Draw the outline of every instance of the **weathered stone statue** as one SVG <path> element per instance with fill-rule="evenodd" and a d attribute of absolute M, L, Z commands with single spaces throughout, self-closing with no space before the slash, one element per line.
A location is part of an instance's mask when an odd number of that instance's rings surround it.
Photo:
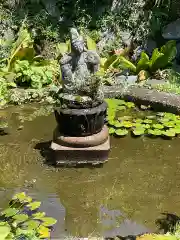
<path fill-rule="evenodd" d="M 95 74 L 98 70 L 100 62 L 100 58 L 96 51 L 87 50 L 86 45 L 83 39 L 79 34 L 75 28 L 71 28 L 70 32 L 71 36 L 71 53 L 65 55 L 61 58 L 60 63 L 62 75 L 63 84 L 63 88 L 61 97 L 64 103 L 69 106 L 76 107 L 74 106 L 92 107 L 97 105 L 103 102 L 104 97 L 102 89 L 102 83 L 100 79 Z"/>

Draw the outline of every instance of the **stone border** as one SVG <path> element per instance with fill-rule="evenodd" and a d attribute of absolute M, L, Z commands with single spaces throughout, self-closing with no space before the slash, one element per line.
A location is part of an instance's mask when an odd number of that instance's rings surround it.
<path fill-rule="evenodd" d="M 117 85 L 113 85 L 115 86 L 104 86 L 104 90 L 105 98 L 120 98 L 125 99 L 125 100 L 134 102 L 139 105 L 151 105 L 152 108 L 156 111 L 165 111 L 177 114 L 180 114 L 180 95 L 179 95 L 172 93 L 161 92 L 157 90 L 153 89 L 154 90 L 143 87 L 137 86 L 130 86 L 126 88 L 121 87 L 123 86 Z"/>

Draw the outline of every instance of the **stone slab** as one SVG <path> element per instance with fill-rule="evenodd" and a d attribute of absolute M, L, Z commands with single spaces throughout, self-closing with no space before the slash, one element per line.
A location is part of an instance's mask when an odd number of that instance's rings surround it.
<path fill-rule="evenodd" d="M 53 150 L 54 154 L 54 159 L 53 159 L 57 166 L 58 165 L 71 165 L 86 164 L 90 164 L 95 165 L 107 162 L 108 160 L 108 156 L 110 149 L 110 140 L 108 136 L 108 140 L 104 143 L 97 146 L 84 148 L 76 148 L 64 146 L 58 144 L 54 142 L 51 143 L 51 149 Z"/>

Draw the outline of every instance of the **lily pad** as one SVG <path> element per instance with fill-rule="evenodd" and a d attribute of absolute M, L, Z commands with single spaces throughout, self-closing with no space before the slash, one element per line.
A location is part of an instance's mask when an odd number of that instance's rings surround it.
<path fill-rule="evenodd" d="M 173 130 L 176 134 L 180 134 L 180 127 L 178 128 L 172 128 L 172 132 Z"/>
<path fill-rule="evenodd" d="M 109 134 L 111 135 L 115 133 L 115 129 L 113 128 L 109 128 Z"/>
<path fill-rule="evenodd" d="M 148 119 L 149 119 L 153 120 L 156 119 L 156 116 L 154 115 L 150 115 L 145 117 Z"/>
<path fill-rule="evenodd" d="M 118 128 L 124 127 L 124 126 L 123 122 L 118 122 L 114 125 L 117 129 Z"/>
<path fill-rule="evenodd" d="M 141 127 L 137 128 L 134 128 L 133 131 L 132 131 L 135 136 L 140 136 L 144 134 L 145 133 L 145 129 L 143 127 L 139 128 Z"/>
<path fill-rule="evenodd" d="M 163 133 L 163 131 L 159 129 L 153 129 L 155 130 L 151 129 L 148 129 L 148 134 L 150 135 L 157 136 L 161 136 Z"/>
<path fill-rule="evenodd" d="M 161 124 L 153 124 L 153 126 L 152 124 L 153 128 L 158 129 L 163 129 L 165 127 Z"/>
<path fill-rule="evenodd" d="M 128 130 L 124 129 L 119 129 L 115 131 L 115 134 L 118 136 L 126 136 L 128 134 Z"/>
<path fill-rule="evenodd" d="M 175 123 L 171 121 L 167 122 L 164 122 L 163 125 L 168 128 L 171 128 L 175 126 Z"/>
<path fill-rule="evenodd" d="M 127 121 L 132 119 L 132 116 L 121 116 L 123 117 L 119 117 L 118 120 L 120 121 L 127 120 Z"/>
<path fill-rule="evenodd" d="M 168 129 L 170 130 L 163 131 L 163 135 L 169 137 L 175 137 L 176 133 L 173 129 Z"/>
<path fill-rule="evenodd" d="M 125 128 L 131 128 L 133 126 L 132 122 L 128 121 L 123 121 L 122 123 Z"/>
<path fill-rule="evenodd" d="M 143 123 L 149 124 L 153 122 L 152 119 L 147 119 L 143 120 Z"/>
<path fill-rule="evenodd" d="M 142 127 L 146 129 L 150 129 L 151 128 L 150 124 L 142 124 Z"/>
<path fill-rule="evenodd" d="M 138 123 L 142 123 L 143 121 L 143 119 L 139 118 L 135 119 L 134 118 L 134 122 Z"/>

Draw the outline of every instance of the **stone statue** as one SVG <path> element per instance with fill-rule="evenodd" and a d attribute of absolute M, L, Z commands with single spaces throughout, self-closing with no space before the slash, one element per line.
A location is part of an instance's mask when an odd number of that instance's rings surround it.
<path fill-rule="evenodd" d="M 61 68 L 63 85 L 62 92 L 62 100 L 68 104 L 73 105 L 80 105 L 84 107 L 92 107 L 99 104 L 103 101 L 104 97 L 102 89 L 102 82 L 99 77 L 94 74 L 98 71 L 100 63 L 100 58 L 96 51 L 87 50 L 85 42 L 79 34 L 75 28 L 71 28 L 70 32 L 71 36 L 71 53 L 67 54 L 64 54 L 60 60 L 60 64 Z"/>

